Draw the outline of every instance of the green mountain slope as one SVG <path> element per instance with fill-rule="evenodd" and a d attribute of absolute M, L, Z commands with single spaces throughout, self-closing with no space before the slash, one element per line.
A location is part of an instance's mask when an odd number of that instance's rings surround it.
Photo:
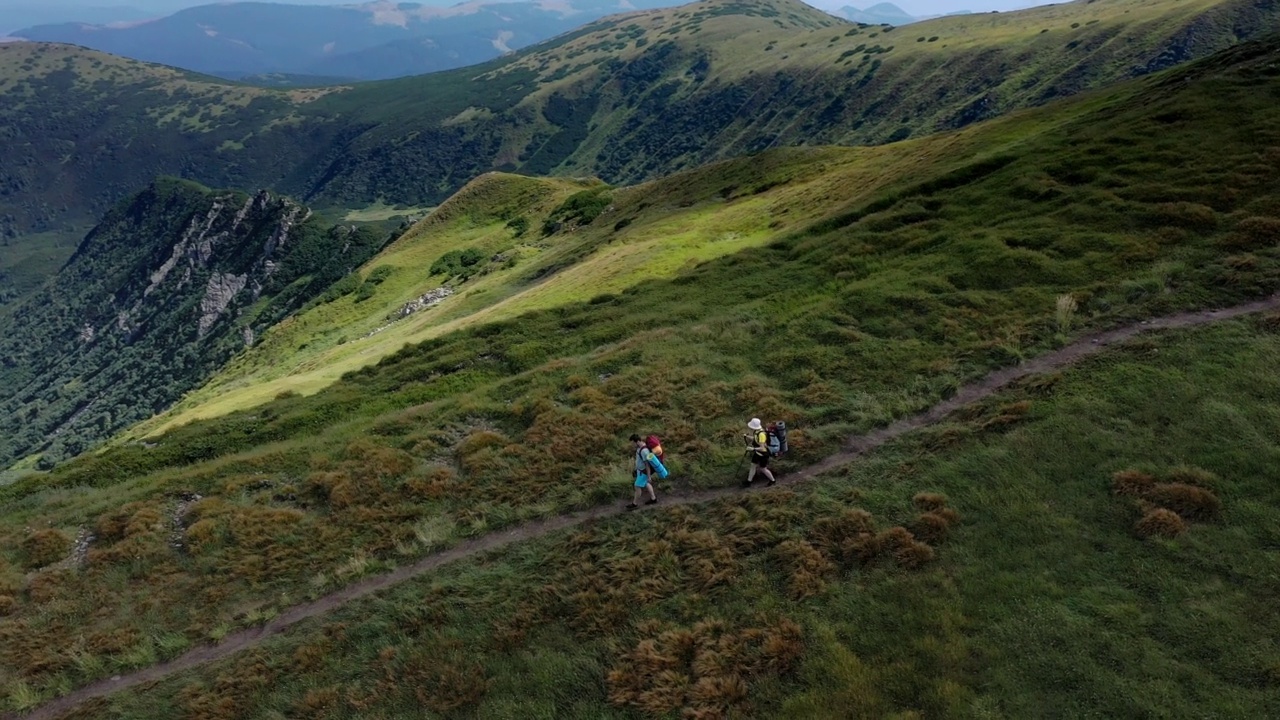
<path fill-rule="evenodd" d="M 318 205 L 351 208 L 375 204 L 433 206 L 486 170 L 596 175 L 611 183 L 630 183 L 705 162 L 774 146 L 825 143 L 876 143 L 952 127 L 1198 57 L 1279 26 L 1275 7 L 1246 0 L 1105 0 L 1058 5 L 1006 14 L 940 18 L 903 30 L 853 26 L 791 0 L 706 0 L 688 6 L 613 17 L 483 66 L 355 87 L 290 92 L 231 86 L 65 47 L 17 42 L 0 47 L 0 111 L 9 141 L 0 146 L 0 230 L 11 234 L 56 229 L 59 223 L 91 217 L 159 173 L 180 174 L 213 186 L 272 187 Z"/>
<path fill-rule="evenodd" d="M 777 465 L 784 475 L 843 446 L 845 438 L 931 406 L 971 379 L 1050 350 L 1081 329 L 1262 296 L 1280 290 L 1280 117 L 1271 110 L 1280 85 L 1280 37 L 1166 73 L 935 138 L 870 149 L 786 149 L 654 182 L 651 206 L 639 194 L 590 219 L 593 194 L 556 205 L 563 185 L 496 183 L 491 212 L 551 206 L 548 245 L 581 246 L 575 265 L 611 251 L 615 232 L 657 231 L 701 212 L 731 221 L 772 200 L 767 215 L 795 224 L 769 241 L 609 293 L 470 326 L 412 345 L 307 397 L 287 394 L 252 409 L 179 427 L 146 444 L 124 444 L 0 489 L 0 681 L 13 707 L 27 707 L 89 681 L 163 659 L 442 546 L 576 508 L 620 501 L 630 489 L 626 435 L 654 430 L 663 436 L 675 475 L 659 492 L 734 485 L 745 418 L 786 419 L 792 426 L 792 453 Z M 329 626 L 319 648 L 247 655 L 251 665 L 208 684 L 186 680 L 172 705 L 164 693 L 88 708 L 91 715 L 161 716 L 216 706 L 229 716 L 297 701 L 297 714 L 332 700 L 337 714 L 400 713 L 399 688 L 466 688 L 444 712 L 512 701 L 518 685 L 556 716 L 607 714 L 608 671 L 664 621 L 686 626 L 728 615 L 735 633 L 779 623 L 723 608 L 714 589 L 729 586 L 734 598 L 761 598 L 764 612 L 821 592 L 833 551 L 789 543 L 802 528 L 839 527 L 854 496 L 844 490 L 839 505 L 774 493 L 751 505 L 698 514 L 715 527 L 644 526 L 618 525 L 637 541 L 666 539 L 704 562 L 670 565 L 660 547 L 651 552 L 588 534 L 555 546 L 527 546 L 461 571 L 503 602 L 459 602 L 448 586 L 411 594 L 414 621 L 402 626 L 384 605 L 356 626 Z M 1013 545 L 1030 553 L 1043 536 L 1089 538 L 1053 512 L 1072 496 L 1025 497 L 995 513 L 1000 489 L 1028 481 L 1028 467 L 1044 468 L 1049 486 L 1106 491 L 1106 475 L 1148 458 L 1163 479 L 1181 459 L 1157 430 L 1189 421 L 1188 404 L 1151 391 L 1122 368 L 1098 387 L 1129 387 L 1095 441 L 1056 424 L 1037 443 L 1062 451 L 1029 464 L 1000 453 L 947 475 L 947 491 L 974 488 L 961 508 L 990 538 L 1004 523 L 1024 530 Z M 1089 667 L 1067 686 L 992 655 L 1009 637 L 994 631 L 972 657 L 962 645 L 896 642 L 876 625 L 856 651 L 903 684 L 882 687 L 897 708 L 986 692 L 1010 714 L 1069 701 L 1084 714 L 1113 715 L 1126 696 L 1146 709 L 1159 696 L 1082 691 L 1110 662 L 1084 645 L 1043 667 Z M 1248 444 L 1203 446 L 1182 459 L 1260 488 L 1274 410 L 1250 400 L 1271 385 L 1251 381 L 1275 345 L 1267 336 L 1238 356 L 1250 365 L 1203 403 L 1204 426 Z M 981 598 L 1004 587 L 1041 587 L 1053 608 L 1073 607 L 1040 569 L 1010 578 L 1003 545 L 974 560 L 971 546 L 951 556 L 971 578 L 989 577 L 965 616 L 987 627 L 1024 592 Z M 1236 699 L 1212 669 L 1223 648 L 1179 621 L 1196 639 L 1164 637 L 1159 657 L 1181 657 L 1196 681 L 1165 692 L 1252 712 L 1272 698 L 1270 685 Z M 1200 558 L 1249 557 L 1235 576 L 1254 590 L 1269 582 L 1262 564 L 1275 509 L 1226 492 L 1231 553 L 1206 545 Z M 1017 397 L 972 414 L 927 444 L 947 452 L 1035 416 Z M 883 529 L 902 521 L 923 460 L 892 455 L 876 487 L 900 494 L 873 508 Z M 966 618 L 938 617 L 930 594 L 891 573 L 875 576 L 885 599 L 904 587 L 929 628 L 942 621 L 959 641 Z M 746 697 L 776 709 L 829 682 L 811 675 L 764 695 L 749 693 L 779 673 L 752 676 Z M 1248 602 L 1210 581 L 1208 600 L 1237 638 Z M 865 153 L 901 153 L 894 164 L 861 166 L 872 192 L 852 199 L 844 179 Z M 1071 544 L 1057 581 L 1072 589 L 1101 572 Z M 1124 504 L 1115 513 L 1096 554 L 1105 560 L 1136 519 Z M 1096 626 L 1081 620 L 1071 634 L 1052 621 L 1035 626 L 1046 653 Z M 1088 597 L 1104 626 L 1133 612 L 1100 589 Z M 499 241 L 475 202 L 475 240 L 433 239 L 451 249 Z M 445 644 L 423 646 L 405 658 L 395 634 L 422 631 Z M 945 657 L 994 674 L 983 678 L 937 672 Z M 635 573 L 645 559 L 692 582 Z M 811 672 L 857 673 L 851 660 L 823 662 Z M 930 555 L 894 533 L 908 563 Z M 902 630 L 904 616 L 884 599 L 884 624 Z M 1273 656 L 1244 653 L 1259 679 Z M 473 267 L 460 254 L 440 265 L 446 273 Z M 1126 683 L 1169 676 L 1140 666 Z M 544 569 L 534 588 L 520 574 L 526 566 Z M 907 650 L 919 650 L 919 665 L 896 663 Z M 1027 386 L 1028 394 L 1052 392 L 1051 380 Z M 1103 585 L 1130 570 L 1111 565 Z M 1142 628 L 1113 635 L 1122 647 Z M 465 218 L 461 202 L 440 219 Z M 567 264 L 538 285 L 553 288 Z M 1138 359 L 1169 356 L 1159 345 Z M 1026 512 L 1049 525 L 1017 522 Z"/>
<path fill-rule="evenodd" d="M 62 231 L 70 221 L 90 225 L 116 203 L 147 186 L 156 176 L 187 174 L 219 187 L 259 187 L 276 183 L 280 175 L 269 166 L 287 164 L 290 157 L 305 157 L 308 149 L 287 131 L 298 120 L 292 110 L 338 88 L 281 91 L 231 85 L 191 73 L 63 45 L 28 43 L 0 43 L 0 167 L 0 236 L 11 237 L 35 231 Z M 278 126 L 270 147 L 257 148 L 254 157 L 219 156 L 220 148 L 230 149 L 248 132 L 245 127 Z"/>
<path fill-rule="evenodd" d="M 42 288 L 0 323 L 0 466 L 39 451 L 47 462 L 78 454 L 96 441 L 165 407 L 265 330 L 376 253 L 384 238 L 369 230 L 326 226 L 301 205 L 263 192 L 251 197 L 237 192 L 217 193 L 185 182 L 165 180 L 115 207 L 85 238 L 67 264 Z"/>
<path fill-rule="evenodd" d="M 1253 321 L 1147 339 L 995 399 L 812 483 L 593 523 L 450 566 L 349 605 L 227 660 L 87 705 L 84 718 L 160 717 L 212 706 L 243 713 L 307 714 L 320 706 L 329 717 L 418 716 L 425 708 L 442 716 L 671 717 L 686 709 L 708 717 L 811 718 L 1131 717 L 1162 716 L 1267 717 L 1277 701 L 1279 619 L 1272 607 L 1280 414 L 1265 398 L 1280 391 L 1273 368 L 1280 343 L 1274 314 L 1267 324 Z M 1178 537 L 1145 536 L 1144 499 L 1112 491 L 1113 475 L 1163 482 L 1166 500 L 1188 517 Z M 928 551 L 894 553 L 908 527 Z M 354 562 L 316 576 L 317 583 L 353 571 Z"/>

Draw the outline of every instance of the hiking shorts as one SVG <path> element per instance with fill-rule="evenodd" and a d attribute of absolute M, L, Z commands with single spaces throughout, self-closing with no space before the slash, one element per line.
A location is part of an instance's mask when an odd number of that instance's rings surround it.
<path fill-rule="evenodd" d="M 634 484 L 635 487 L 639 488 L 643 488 L 647 486 L 649 481 L 648 475 L 644 473 L 637 472 Z"/>
<path fill-rule="evenodd" d="M 752 458 L 752 463 L 758 467 L 765 468 L 768 466 L 769 459 L 769 455 L 766 454 L 762 455 L 753 453 Z"/>

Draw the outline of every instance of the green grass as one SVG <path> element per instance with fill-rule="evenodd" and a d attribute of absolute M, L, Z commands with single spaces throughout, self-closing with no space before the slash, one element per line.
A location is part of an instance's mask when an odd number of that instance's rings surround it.
<path fill-rule="evenodd" d="M 19 236 L 0 242 L 0 316 L 7 314 L 28 294 L 35 290 L 57 271 L 71 256 L 83 235 L 83 228 L 74 228 L 62 231 L 53 231 Z"/>
<path fill-rule="evenodd" d="M 414 207 L 392 206 L 379 202 L 363 208 L 351 209 L 342 216 L 344 220 L 355 222 L 373 222 L 384 221 L 399 217 L 411 217 L 420 216 L 428 213 L 433 209 L 429 207 Z"/>
<path fill-rule="evenodd" d="M 1272 610 L 1280 451 L 1280 410 L 1262 399 L 1280 392 L 1273 366 L 1280 344 L 1274 317 L 1149 337 L 1049 378 L 1005 393 L 951 421 L 883 448 L 867 459 L 800 488 L 604 521 L 568 535 L 558 534 L 406 583 L 374 600 L 360 601 L 232 660 L 98 703 L 91 716 L 105 718 L 232 713 L 321 713 L 330 718 L 423 716 L 510 717 L 516 708 L 530 717 L 633 717 L 633 708 L 692 708 L 718 716 L 795 717 L 1264 717 L 1280 698 L 1280 622 Z M 1165 473 L 1190 466 L 1206 471 L 1225 509 L 1174 540 L 1143 539 L 1134 534 L 1135 502 L 1110 492 L 1111 474 L 1134 467 Z M 912 497 L 919 491 L 944 494 L 960 517 L 923 569 L 908 569 L 885 557 L 866 564 L 844 555 L 825 539 L 854 529 L 852 508 L 869 510 L 879 528 L 917 523 Z M 989 423 L 1015 402 L 1031 408 L 1014 422 Z M 691 665 L 681 659 L 682 642 L 698 649 Z M 742 697 L 716 689 L 741 680 Z M 639 700 L 621 690 L 633 685 L 650 693 Z"/>
<path fill-rule="evenodd" d="M 308 397 L 284 396 L 254 408 L 177 428 L 144 445 L 125 444 L 0 489 L 0 595 L 12 597 L 12 613 L 0 620 L 0 683 L 12 693 L 46 697 L 120 669 L 144 637 L 180 634 L 194 643 L 421 554 L 427 549 L 569 509 L 619 501 L 625 491 L 626 435 L 656 430 L 662 436 L 681 487 L 720 487 L 734 482 L 740 431 L 747 417 L 784 418 L 795 428 L 791 464 L 809 462 L 837 448 L 850 431 L 867 430 L 936 403 L 963 382 L 1063 342 L 1057 298 L 1071 293 L 1080 330 L 1179 310 L 1232 303 L 1280 288 L 1280 249 L 1262 217 L 1275 217 L 1280 118 L 1271 112 L 1278 45 L 1247 45 L 1210 61 L 1052 107 L 934 139 L 863 151 L 784 150 L 615 193 L 615 211 L 576 231 L 551 235 L 548 249 L 574 261 L 559 272 L 627 251 L 627 243 L 610 243 L 617 216 L 636 219 L 618 232 L 642 234 L 671 218 L 705 229 L 749 217 L 781 218 L 789 225 L 769 242 L 580 302 L 550 305 L 433 336 L 379 360 Z M 971 701 L 964 689 L 985 687 L 964 674 L 936 672 L 957 650 L 966 629 L 932 603 L 954 591 L 935 576 L 880 571 L 886 584 L 931 577 L 937 593 L 917 592 L 923 659 L 863 680 L 887 694 L 886 704 L 924 703 L 927 716 Z M 502 208 L 527 207 L 527 190 L 551 211 L 582 186 L 500 178 L 469 190 L 488 198 L 441 206 L 439 234 L 423 225 L 389 251 L 416 254 L 419 273 L 447 249 L 458 249 L 452 232 L 472 222 L 469 242 L 488 242 L 504 225 Z M 72 538 L 81 527 L 98 536 L 80 570 L 27 574 L 19 549 L 32 528 L 56 527 Z M 915 490 L 943 489 L 967 519 L 999 498 L 966 495 L 938 479 L 885 486 L 883 499 L 867 503 L 882 527 L 909 521 L 906 501 Z M 428 645 L 418 670 L 392 668 L 399 689 L 455 673 L 477 676 L 449 647 Z M 681 593 L 672 603 L 693 609 L 666 617 L 684 627 L 702 611 L 753 624 L 731 627 L 782 628 L 780 617 L 744 617 L 703 592 Z M 601 672 L 639 637 L 579 639 L 555 652 L 586 653 Z M 788 533 L 839 507 L 821 498 L 799 498 L 774 519 Z M 779 707 L 787 674 L 751 670 L 761 707 Z M 915 645 L 885 644 L 888 630 L 868 626 L 882 656 L 855 645 L 876 668 Z M 585 673 L 584 710 L 596 714 L 603 691 L 601 674 Z M 1210 469 L 1226 479 L 1245 475 L 1190 454 L 1181 461 Z M 611 524 L 609 533 L 664 538 L 663 530 Z M 1125 502 L 1107 498 L 1126 534 L 1136 518 Z M 768 583 L 751 581 L 728 594 L 755 599 Z M 992 466 L 991 472 L 1025 479 L 1025 463 Z M 401 281 L 395 271 L 374 288 L 370 303 Z M 749 567 L 778 567 L 770 553 L 743 560 Z M 1125 424 L 1098 438 L 1129 442 Z M 493 673 L 495 684 L 527 677 L 523 672 Z M 1110 471 L 1076 481 L 1096 482 L 1104 495 Z M 807 606 L 778 605 L 799 623 Z M 1139 462 L 1146 446 L 1133 444 L 1124 462 Z M 1041 576 L 1004 578 L 1010 585 L 1048 581 Z M 1236 390 L 1267 398 L 1269 383 Z M 1057 459 L 1096 458 L 1074 447 Z M 989 476 L 964 477 L 977 494 Z M 199 492 L 205 499 L 185 507 L 184 493 Z M 1150 399 L 1140 384 L 1123 398 Z M 805 559 L 794 546 L 776 560 Z M 506 588 L 500 575 L 474 582 Z M 886 595 L 872 609 L 898 608 Z M 548 560 L 532 545 L 530 564 Z M 1175 462 L 1147 457 L 1159 471 Z M 1060 693 L 1074 692 L 1078 681 L 1063 683 Z"/>

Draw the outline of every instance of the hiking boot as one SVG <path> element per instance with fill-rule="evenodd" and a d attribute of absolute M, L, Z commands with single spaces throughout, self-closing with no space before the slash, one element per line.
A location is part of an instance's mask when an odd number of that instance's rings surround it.
<path fill-rule="evenodd" d="M 768 486 L 774 486 L 777 482 L 776 476 L 775 478 L 768 481 Z"/>
<path fill-rule="evenodd" d="M 652 505 L 657 503 L 658 501 L 656 497 L 645 502 L 645 505 Z"/>
<path fill-rule="evenodd" d="M 625 509 L 629 511 L 634 510 L 638 507 L 638 505 L 634 503 L 630 503 L 625 506 Z"/>
<path fill-rule="evenodd" d="M 739 486 L 745 489 L 746 488 L 750 488 L 752 484 L 752 481 L 743 481 Z"/>

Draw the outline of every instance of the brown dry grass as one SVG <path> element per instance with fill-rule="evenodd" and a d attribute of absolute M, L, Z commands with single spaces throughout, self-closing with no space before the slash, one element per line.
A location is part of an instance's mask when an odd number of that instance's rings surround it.
<path fill-rule="evenodd" d="M 57 562 L 66 556 L 71 546 L 71 538 L 65 533 L 55 528 L 35 530 L 22 541 L 21 549 L 25 566 L 31 569 L 39 568 Z"/>
<path fill-rule="evenodd" d="M 1162 474 L 1166 482 L 1160 482 L 1157 477 L 1147 472 L 1131 469 L 1118 472 L 1113 475 L 1112 488 L 1115 495 L 1133 497 L 1142 516 L 1135 524 L 1135 531 L 1141 536 L 1175 537 L 1187 531 L 1187 521 L 1211 521 L 1221 516 L 1222 503 L 1212 489 L 1219 484 L 1218 476 L 1201 468 L 1190 466 L 1175 466 Z"/>
<path fill-rule="evenodd" d="M 911 527 L 913 534 L 924 542 L 935 544 L 943 540 L 947 536 L 950 524 L 946 517 L 938 513 L 932 512 L 927 512 L 919 515 Z"/>
<path fill-rule="evenodd" d="M 1187 527 L 1182 518 L 1175 512 L 1162 508 L 1153 508 L 1140 518 L 1135 525 L 1135 532 L 1142 537 L 1150 537 L 1155 536 L 1171 538 L 1180 535 L 1186 531 Z"/>
<path fill-rule="evenodd" d="M 1183 483 L 1162 483 L 1154 486 L 1144 498 L 1150 502 L 1161 507 L 1171 510 L 1184 518 L 1195 521 L 1206 521 L 1218 517 L 1221 511 L 1221 502 L 1210 490 Z"/>
<path fill-rule="evenodd" d="M 775 547 L 775 553 L 784 571 L 789 576 L 788 585 L 789 594 L 795 599 L 799 600 L 807 598 L 822 592 L 826 586 L 826 578 L 835 571 L 835 565 L 822 553 L 807 542 L 799 540 L 787 540 Z"/>
<path fill-rule="evenodd" d="M 1112 478 L 1112 490 L 1114 494 L 1124 496 L 1143 497 L 1156 485 L 1156 478 L 1145 472 L 1131 469 L 1115 472 Z"/>
<path fill-rule="evenodd" d="M 922 511 L 929 512 L 938 510 L 947 506 L 948 500 L 945 495 L 937 493 L 921 492 L 913 496 L 912 501 L 915 506 Z"/>
<path fill-rule="evenodd" d="M 691 626 L 664 626 L 654 621 L 639 629 L 646 635 L 621 657 L 606 677 L 609 701 L 615 705 L 632 707 L 650 716 L 661 716 L 677 711 L 685 718 L 707 718 L 748 717 L 752 714 L 749 702 L 750 680 L 763 675 L 780 675 L 791 671 L 804 652 L 803 632 L 798 623 L 784 617 L 766 621 L 760 626 L 734 630 L 728 622 L 718 619 L 703 620 Z"/>

